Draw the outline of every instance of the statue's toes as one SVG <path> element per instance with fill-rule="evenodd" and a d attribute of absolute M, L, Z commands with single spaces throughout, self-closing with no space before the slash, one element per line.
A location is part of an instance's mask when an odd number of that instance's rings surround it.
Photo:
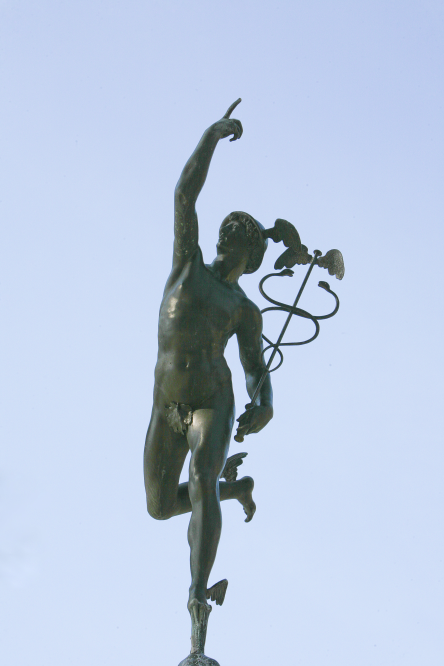
<path fill-rule="evenodd" d="M 245 520 L 246 523 L 250 522 L 253 518 L 256 511 L 256 505 L 253 501 L 246 506 L 244 506 L 244 512 L 246 513 L 247 517 Z"/>

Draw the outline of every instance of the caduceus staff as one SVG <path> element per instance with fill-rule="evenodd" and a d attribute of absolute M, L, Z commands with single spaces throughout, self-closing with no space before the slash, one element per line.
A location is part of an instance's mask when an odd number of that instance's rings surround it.
<path fill-rule="evenodd" d="M 261 314 L 270 311 L 283 311 L 288 313 L 286 320 L 275 344 L 264 335 L 262 336 L 267 344 L 262 353 L 262 361 L 268 349 L 272 351 L 250 402 L 245 406 L 246 410 L 251 409 L 255 404 L 264 381 L 268 374 L 276 370 L 282 365 L 284 358 L 280 348 L 284 346 L 297 346 L 309 343 L 316 339 L 320 331 L 319 320 L 327 319 L 335 315 L 339 308 L 339 298 L 330 288 L 329 284 L 322 280 L 317 285 L 332 295 L 336 301 L 334 309 L 326 315 L 313 315 L 297 306 L 315 265 L 328 270 L 329 274 L 340 280 L 344 277 L 344 264 L 341 252 L 336 249 L 330 250 L 323 257 L 321 251 L 315 250 L 311 256 L 308 251 L 307 247 L 301 244 L 299 234 L 293 225 L 285 220 L 277 219 L 273 228 L 263 232 L 264 238 L 270 238 L 275 242 L 283 241 L 287 248 L 275 263 L 274 269 L 286 268 L 278 273 L 271 273 L 262 278 L 259 284 L 259 290 L 263 297 L 273 305 L 262 310 Z M 264 292 L 263 284 L 272 277 L 291 277 L 295 274 L 291 269 L 295 264 L 302 265 L 310 265 L 292 305 L 283 303 L 272 298 Z M 293 316 L 299 316 L 311 320 L 315 326 L 315 333 L 309 339 L 299 342 L 283 342 L 284 337 Z M 239 425 L 234 439 L 238 442 L 244 442 L 244 435 L 241 431 L 246 429 L 242 416 L 238 419 Z M 276 353 L 281 357 L 275 368 L 271 369 Z M 232 457 L 234 463 L 246 454 L 237 454 Z"/>

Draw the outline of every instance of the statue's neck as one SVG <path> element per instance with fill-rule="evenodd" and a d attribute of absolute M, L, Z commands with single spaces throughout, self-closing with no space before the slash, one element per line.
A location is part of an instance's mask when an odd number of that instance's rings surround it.
<path fill-rule="evenodd" d="M 227 260 L 226 256 L 217 255 L 209 267 L 212 272 L 222 281 L 228 283 L 229 285 L 238 287 L 238 280 L 244 271 L 246 262 L 237 263 L 233 266 L 230 266 L 230 264 Z"/>

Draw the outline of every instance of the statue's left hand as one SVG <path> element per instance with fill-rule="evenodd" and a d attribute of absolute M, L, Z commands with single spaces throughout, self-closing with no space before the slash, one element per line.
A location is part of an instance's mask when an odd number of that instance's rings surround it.
<path fill-rule="evenodd" d="M 238 424 L 237 435 L 243 437 L 248 434 L 257 433 L 266 426 L 273 416 L 273 408 L 270 404 L 266 406 L 254 406 L 243 413 L 237 420 Z"/>

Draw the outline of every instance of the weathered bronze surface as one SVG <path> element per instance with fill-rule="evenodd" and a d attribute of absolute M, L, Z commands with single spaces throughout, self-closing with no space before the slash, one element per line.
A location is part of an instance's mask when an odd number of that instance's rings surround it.
<path fill-rule="evenodd" d="M 188 535 L 190 548 L 191 580 L 188 603 L 192 626 L 191 653 L 179 666 L 218 666 L 217 662 L 204 655 L 205 640 L 211 607 L 206 599 L 222 605 L 229 581 L 223 580 L 207 588 L 221 533 L 221 500 L 237 499 L 243 507 L 247 523 L 253 518 L 256 508 L 252 495 L 254 483 L 250 476 L 237 479 L 238 469 L 247 453 L 239 453 L 227 459 L 235 414 L 231 374 L 223 354 L 229 338 L 236 335 L 251 402 L 238 420 L 236 440 L 241 442 L 246 435 L 261 431 L 273 416 L 272 388 L 270 380 L 271 364 L 276 352 L 283 358 L 279 347 L 287 343 L 281 341 L 292 315 L 307 317 L 315 323 L 316 333 L 308 342 L 315 338 L 319 331 L 318 320 L 336 314 L 340 302 L 326 283 L 319 283 L 336 298 L 336 309 L 328 315 L 315 317 L 296 306 L 314 265 L 324 266 L 339 278 L 343 276 L 342 255 L 336 249 L 326 254 L 321 264 L 319 250 L 309 255 L 295 228 L 287 220 L 277 219 L 273 228 L 267 230 L 249 214 L 237 211 L 227 216 L 220 226 L 216 257 L 211 264 L 205 265 L 198 242 L 198 222 L 195 207 L 198 196 L 204 184 L 215 148 L 221 139 L 231 136 L 231 142 L 240 139 L 243 131 L 240 121 L 229 118 L 239 102 L 239 98 L 228 110 L 224 117 L 206 130 L 183 170 L 175 189 L 175 233 L 172 269 L 167 280 L 160 309 L 158 334 L 159 348 L 156 367 L 152 414 L 145 443 L 144 468 L 148 513 L 160 521 L 191 511 Z M 261 311 L 246 295 L 237 282 L 242 274 L 255 272 L 261 265 L 269 238 L 276 242 L 283 241 L 286 249 L 276 262 L 275 268 L 288 267 L 283 272 L 266 276 L 260 283 L 261 293 L 275 306 L 264 310 L 279 309 L 288 311 L 288 319 L 276 344 L 264 337 L 272 352 L 268 364 L 264 361 Z M 294 275 L 290 268 L 294 263 L 311 265 L 292 307 L 270 299 L 263 290 L 263 282 L 273 275 L 285 276 Z M 179 484 L 179 479 L 188 451 L 191 451 L 188 482 Z"/>
<path fill-rule="evenodd" d="M 254 516 L 253 479 L 248 476 L 238 480 L 220 481 L 226 462 L 235 414 L 231 374 L 224 357 L 226 344 L 233 334 L 237 336 L 242 364 L 245 371 L 248 393 L 252 396 L 264 369 L 262 358 L 262 317 L 256 305 L 250 301 L 238 284 L 241 274 L 259 269 L 266 247 L 261 225 L 249 214 L 237 212 L 226 217 L 220 228 L 216 259 L 209 265 L 204 264 L 198 241 L 198 223 L 195 205 L 206 178 L 214 150 L 221 139 L 231 136 L 231 141 L 239 139 L 243 131 L 240 121 L 229 118 L 239 99 L 222 118 L 208 128 L 184 168 L 175 189 L 175 234 L 172 270 L 166 284 L 159 317 L 159 348 L 157 360 L 152 414 L 145 445 L 144 468 L 148 511 L 152 517 L 162 520 L 191 511 L 188 536 L 191 552 L 191 582 L 188 605 L 192 621 L 192 655 L 184 663 L 204 663 L 203 655 L 207 622 L 211 607 L 207 603 L 208 580 L 215 558 L 221 532 L 220 500 L 237 499 L 244 508 L 247 523 Z M 264 381 L 255 407 L 247 411 L 238 419 L 240 432 L 244 435 L 258 432 L 267 425 L 273 415 L 271 383 L 269 377 Z M 179 484 L 180 474 L 189 449 L 191 453 L 188 483 Z M 223 600 L 226 588 L 217 596 Z"/>

